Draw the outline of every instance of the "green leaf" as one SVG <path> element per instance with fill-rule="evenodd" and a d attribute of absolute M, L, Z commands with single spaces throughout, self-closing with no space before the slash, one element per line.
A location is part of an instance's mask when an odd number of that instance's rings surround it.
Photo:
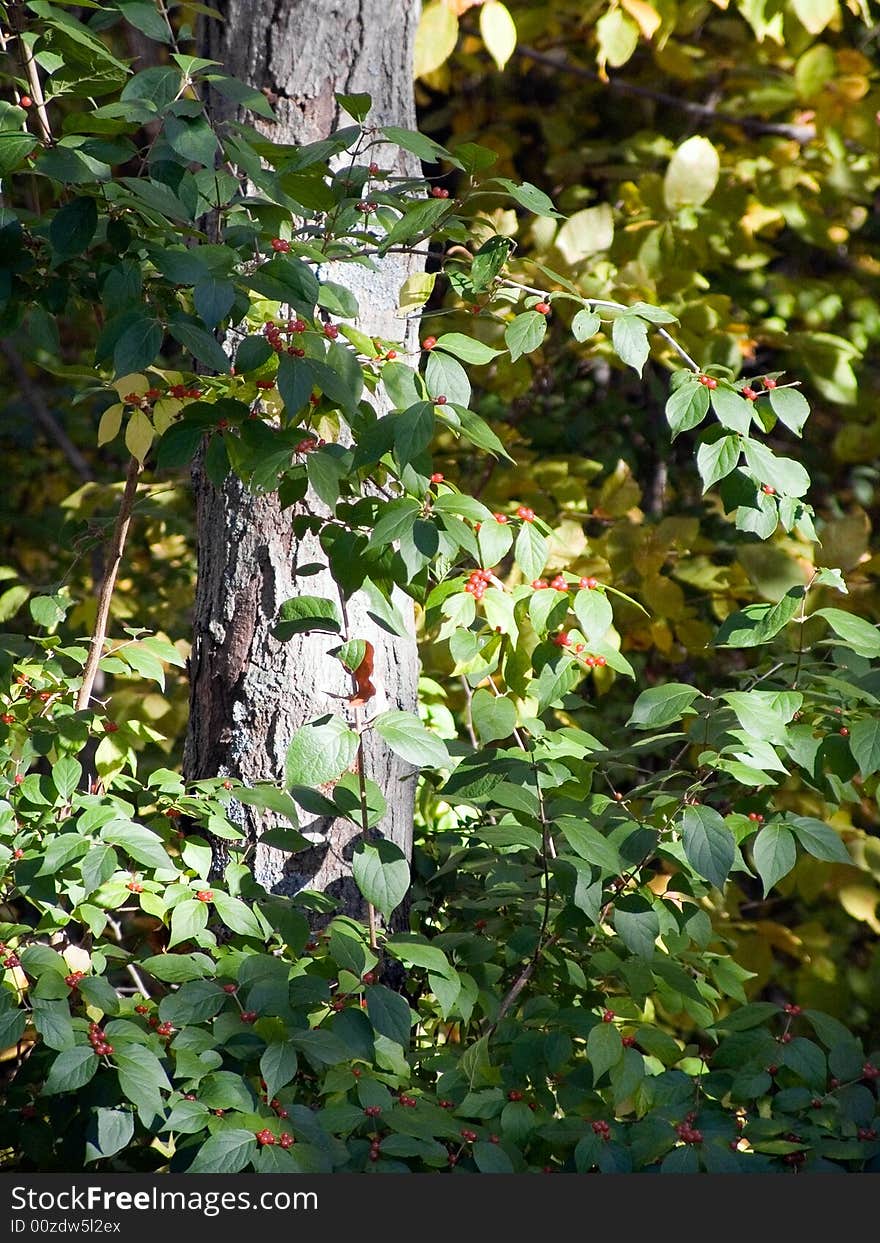
<path fill-rule="evenodd" d="M 481 245 L 474 255 L 470 271 L 470 278 L 474 288 L 478 292 L 488 289 L 505 264 L 513 248 L 511 239 L 497 235 L 490 238 Z"/>
<path fill-rule="evenodd" d="M 171 916 L 171 935 L 168 943 L 169 949 L 182 942 L 188 941 L 198 936 L 206 928 L 208 917 L 207 905 L 201 901 L 193 898 L 180 901 L 174 906 Z"/>
<path fill-rule="evenodd" d="M 277 619 L 272 629 L 273 636 L 280 641 L 286 641 L 296 634 L 317 631 L 334 634 L 341 633 L 342 625 L 336 603 L 330 599 L 312 596 L 300 596 L 288 599 L 281 604 Z"/>
<path fill-rule="evenodd" d="M 453 332 L 441 335 L 437 340 L 435 348 L 445 351 L 466 362 L 476 365 L 486 365 L 504 351 L 494 349 L 478 340 L 460 333 Z"/>
<path fill-rule="evenodd" d="M 143 826 L 130 821 L 112 821 L 101 829 L 100 835 L 103 841 L 123 848 L 134 860 L 148 867 L 158 869 L 174 869 L 175 865 L 158 834 Z"/>
<path fill-rule="evenodd" d="M 674 438 L 681 433 L 699 426 L 705 418 L 709 408 L 709 390 L 695 380 L 686 379 L 672 392 L 666 403 L 665 414 Z"/>
<path fill-rule="evenodd" d="M 580 858 L 609 874 L 617 874 L 621 868 L 621 859 L 615 846 L 603 836 L 601 832 L 585 821 L 566 816 L 558 818 L 558 826 L 568 844 Z"/>
<path fill-rule="evenodd" d="M 373 843 L 361 841 L 356 848 L 352 862 L 353 876 L 363 897 L 387 919 L 403 900 L 409 888 L 410 878 L 409 866 L 399 847 L 390 841 L 379 840 Z"/>
<path fill-rule="evenodd" d="M 446 216 L 450 215 L 454 206 L 448 200 L 433 198 L 421 201 L 407 208 L 403 216 L 397 221 L 380 244 L 380 253 L 384 254 L 390 247 L 413 242 L 417 239 L 433 234 L 439 227 L 440 221 Z"/>
<path fill-rule="evenodd" d="M 144 959 L 137 965 L 149 974 L 164 982 L 179 983 L 213 976 L 215 971 L 214 963 L 204 954 L 169 954 L 155 955 Z"/>
<path fill-rule="evenodd" d="M 813 616 L 821 616 L 826 620 L 832 629 L 856 654 L 864 657 L 873 658 L 880 656 L 880 632 L 877 627 L 865 619 L 839 609 L 829 607 L 818 609 Z"/>
<path fill-rule="evenodd" d="M 800 463 L 788 458 L 775 456 L 764 444 L 747 438 L 743 444 L 747 464 L 761 483 L 774 488 L 782 496 L 799 498 L 805 495 L 811 483 L 808 473 Z"/>
<path fill-rule="evenodd" d="M 326 716 L 303 726 L 295 733 L 288 749 L 286 764 L 286 784 L 288 789 L 298 785 L 317 787 L 337 780 L 353 763 L 358 744 L 357 736 L 339 716 Z"/>
<path fill-rule="evenodd" d="M 270 1100 L 277 1094 L 278 1090 L 290 1082 L 296 1074 L 298 1067 L 298 1055 L 293 1045 L 285 1041 L 269 1044 L 260 1058 L 260 1073 L 266 1084 L 266 1095 Z"/>
<path fill-rule="evenodd" d="M 559 218 L 560 214 L 556 210 L 551 199 L 537 187 L 527 181 L 519 184 L 505 178 L 494 178 L 492 182 L 503 187 L 514 200 L 528 211 L 538 216 Z"/>
<path fill-rule="evenodd" d="M 161 347 L 163 336 L 163 329 L 157 320 L 144 316 L 128 326 L 116 342 L 113 352 L 113 364 L 115 373 L 118 377 L 140 372 L 153 363 Z"/>
<path fill-rule="evenodd" d="M 433 439 L 435 424 L 434 406 L 432 402 L 418 402 L 403 412 L 389 417 L 393 420 L 395 458 L 402 467 L 411 463 L 427 449 Z"/>
<path fill-rule="evenodd" d="M 0 131 L 0 177 L 5 177 L 23 164 L 26 159 L 38 144 L 38 139 L 30 134 L 22 131 Z"/>
<path fill-rule="evenodd" d="M 586 1051 L 592 1068 L 594 1084 L 598 1082 L 602 1075 L 620 1062 L 623 1056 L 624 1048 L 620 1034 L 613 1023 L 600 1022 L 590 1029 L 587 1040 Z"/>
<path fill-rule="evenodd" d="M 711 486 L 731 473 L 736 467 L 739 461 L 741 452 L 741 443 L 739 437 L 734 435 L 722 435 L 710 440 L 706 440 L 698 447 L 697 458 L 698 470 L 703 483 L 703 492 L 707 491 Z"/>
<path fill-rule="evenodd" d="M 578 311 L 573 318 L 571 326 L 574 339 L 579 342 L 583 342 L 598 332 L 601 326 L 601 321 L 598 315 L 592 310 L 585 308 Z"/>
<path fill-rule="evenodd" d="M 752 647 L 767 643 L 785 628 L 801 607 L 805 594 L 805 587 L 792 587 L 776 605 L 762 604 L 752 604 L 725 619 L 715 637 L 714 644 L 734 647 Z"/>
<path fill-rule="evenodd" d="M 726 825 L 723 817 L 714 809 L 704 805 L 685 807 L 682 819 L 682 840 L 686 858 L 697 873 L 718 888 L 722 888 L 733 865 L 736 853 L 734 836 Z"/>
<path fill-rule="evenodd" d="M 500 1144 L 484 1141 L 478 1141 L 473 1146 L 472 1150 L 474 1162 L 481 1174 L 511 1174 L 515 1172 L 510 1158 Z"/>
<path fill-rule="evenodd" d="M 52 780 L 61 799 L 65 802 L 69 800 L 78 787 L 82 778 L 82 765 L 73 756 L 64 756 L 52 765 Z"/>
<path fill-rule="evenodd" d="M 762 829 L 755 840 L 753 848 L 754 863 L 764 887 L 764 897 L 785 876 L 793 869 L 796 859 L 796 851 L 795 838 L 789 829 L 781 824 L 769 824 Z"/>
<path fill-rule="evenodd" d="M 681 719 L 690 708 L 694 700 L 700 697 L 700 692 L 695 687 L 679 683 L 666 683 L 666 684 L 648 689 L 638 696 L 627 724 L 639 728 L 661 728 Z"/>
<path fill-rule="evenodd" d="M 642 897 L 636 895 L 617 899 L 613 917 L 615 929 L 627 948 L 640 957 L 651 958 L 654 953 L 656 939 L 660 931 L 659 918 L 652 906 Z"/>
<path fill-rule="evenodd" d="M 128 1110 L 108 1108 L 97 1108 L 93 1121 L 88 1129 L 85 1156 L 85 1163 L 112 1156 L 126 1147 L 134 1136 L 134 1115 Z"/>
<path fill-rule="evenodd" d="M 582 588 L 575 595 L 573 609 L 588 643 L 594 643 L 603 639 L 613 622 L 613 609 L 605 592 L 597 589 Z"/>
<path fill-rule="evenodd" d="M 214 906 L 218 915 L 225 925 L 233 932 L 256 939 L 262 942 L 265 938 L 266 933 L 263 926 L 253 910 L 244 902 L 221 891 L 214 891 Z"/>
<path fill-rule="evenodd" d="M 273 352 L 268 342 L 264 336 L 248 336 L 238 344 L 235 360 L 236 372 L 245 373 L 262 367 L 271 357 Z"/>
<path fill-rule="evenodd" d="M 549 546 L 547 541 L 531 522 L 523 522 L 515 540 L 514 553 L 515 559 L 526 580 L 530 582 L 538 578 L 543 570 L 549 554 Z"/>
<path fill-rule="evenodd" d="M 511 700 L 504 696 L 496 696 L 486 688 L 478 688 L 471 699 L 471 712 L 473 724 L 481 740 L 485 743 L 507 738 L 511 735 L 516 724 L 517 714 L 515 706 Z"/>
<path fill-rule="evenodd" d="M 98 213 L 95 201 L 92 197 L 77 197 L 58 210 L 49 227 L 49 239 L 53 249 L 58 257 L 64 259 L 83 253 L 91 243 L 98 226 Z"/>
<path fill-rule="evenodd" d="M 797 435 L 801 435 L 803 427 L 810 413 L 810 409 L 808 401 L 799 390 L 792 388 L 772 389 L 769 398 L 771 409 L 781 422 Z"/>
<path fill-rule="evenodd" d="M 612 326 L 612 344 L 621 361 L 633 368 L 640 377 L 650 352 L 647 324 L 637 316 L 622 313 L 614 319 Z"/>
<path fill-rule="evenodd" d="M 401 498 L 390 502 L 381 509 L 380 516 L 373 529 L 371 543 L 377 547 L 394 542 L 411 531 L 421 511 L 421 505 L 416 500 L 409 498 Z"/>
<path fill-rule="evenodd" d="M 860 718 L 853 723 L 850 729 L 850 749 L 863 777 L 867 777 L 880 770 L 880 719 L 874 716 Z"/>
<path fill-rule="evenodd" d="M 711 402 L 713 410 L 720 423 L 726 428 L 743 435 L 747 435 L 751 425 L 753 406 L 730 387 L 720 383 L 711 394 Z"/>
<path fill-rule="evenodd" d="M 91 1047 L 78 1046 L 61 1051 L 55 1058 L 52 1063 L 42 1089 L 42 1095 L 46 1096 L 69 1092 L 76 1092 L 90 1082 L 99 1067 L 99 1059 Z"/>
<path fill-rule="evenodd" d="M 249 1130 L 235 1128 L 217 1132 L 209 1137 L 197 1151 L 195 1159 L 185 1172 L 192 1174 L 227 1174 L 238 1173 L 251 1163 L 258 1151 L 254 1133 Z"/>
<path fill-rule="evenodd" d="M 796 816 L 788 816 L 787 821 L 802 848 L 814 857 L 824 861 L 851 865 L 853 861 L 845 845 L 835 830 L 823 822 L 810 817 Z"/>
<path fill-rule="evenodd" d="M 424 726 L 416 715 L 402 711 L 388 710 L 374 719 L 373 727 L 394 753 L 418 767 L 445 767 L 449 765 L 449 755 L 444 741 Z"/>
<path fill-rule="evenodd" d="M 211 333 L 195 324 L 181 320 L 174 320 L 169 323 L 168 330 L 175 339 L 200 362 L 213 370 L 224 374 L 229 371 L 230 361 L 223 349 Z"/>
<path fill-rule="evenodd" d="M 206 275 L 195 284 L 193 292 L 195 309 L 208 328 L 214 328 L 227 316 L 232 307 L 236 297 L 236 290 L 233 282 Z"/>
<path fill-rule="evenodd" d="M 532 309 L 516 316 L 505 329 L 504 338 L 510 352 L 511 360 L 516 361 L 519 357 L 532 352 L 540 346 L 546 334 L 547 328 L 546 316 Z"/>
<path fill-rule="evenodd" d="M 376 1031 L 407 1050 L 409 1044 L 413 1015 L 405 998 L 381 985 L 368 987 L 365 991 L 368 1018 Z"/>

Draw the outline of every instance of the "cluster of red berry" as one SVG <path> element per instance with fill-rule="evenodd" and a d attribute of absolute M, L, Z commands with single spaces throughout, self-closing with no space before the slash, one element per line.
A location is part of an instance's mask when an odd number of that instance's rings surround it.
<path fill-rule="evenodd" d="M 286 349 L 288 355 L 295 357 L 304 357 L 305 353 L 304 349 L 289 344 L 285 347 L 282 334 L 290 336 L 304 333 L 307 329 L 307 323 L 301 319 L 288 320 L 284 325 L 278 325 L 273 321 L 268 321 L 264 327 L 264 335 L 271 348 L 278 354 L 282 353 Z"/>
<path fill-rule="evenodd" d="M 270 245 L 275 253 L 289 253 L 291 246 L 289 241 L 277 237 L 271 239 Z"/>
<path fill-rule="evenodd" d="M 214 895 L 212 889 L 201 889 L 196 892 L 196 900 L 206 903 L 209 903 L 213 901 Z"/>
<path fill-rule="evenodd" d="M 694 1129 L 691 1124 L 696 1120 L 696 1114 L 688 1114 L 686 1120 L 682 1123 L 676 1126 L 676 1132 L 681 1140 L 686 1144 L 690 1144 L 695 1145 L 703 1142 L 703 1135 L 698 1129 Z"/>
<path fill-rule="evenodd" d="M 478 1138 L 478 1134 L 472 1130 L 463 1127 L 460 1132 L 462 1139 L 467 1143 L 474 1143 Z"/>
<path fill-rule="evenodd" d="M 324 439 L 317 439 L 313 437 L 306 437 L 294 446 L 294 453 L 301 454 L 305 454 L 310 453 L 323 446 L 327 443 Z"/>
<path fill-rule="evenodd" d="M 529 507 L 521 504 L 516 510 L 516 516 L 525 522 L 530 523 L 534 521 L 535 515 L 534 511 Z"/>
<path fill-rule="evenodd" d="M 756 823 L 763 823 L 765 817 L 761 814 L 756 812 L 749 812 L 748 817 L 749 821 Z"/>
<path fill-rule="evenodd" d="M 142 883 L 133 879 L 132 881 L 127 882 L 125 887 L 131 892 L 137 894 L 144 892 L 144 887 Z"/>
<path fill-rule="evenodd" d="M 417 1099 L 401 1092 L 398 1098 L 398 1103 L 402 1106 L 408 1108 L 415 1108 L 417 1105 Z"/>
<path fill-rule="evenodd" d="M 374 1136 L 371 1141 L 369 1153 L 369 1160 L 375 1162 L 379 1160 L 381 1154 L 380 1149 L 381 1141 L 378 1136 Z"/>
<path fill-rule="evenodd" d="M 81 971 L 74 971 L 65 976 L 65 984 L 72 990 L 77 990 L 80 982 L 84 977 L 86 973 Z"/>
<path fill-rule="evenodd" d="M 372 1118 L 380 1116 L 382 1112 L 382 1107 L 378 1105 L 367 1105 L 363 1111 L 365 1116 Z"/>
<path fill-rule="evenodd" d="M 356 206 L 358 211 L 365 214 L 372 214 L 378 210 L 378 203 L 370 200 L 360 200 Z"/>
<path fill-rule="evenodd" d="M 91 1022 L 89 1029 L 89 1040 L 96 1056 L 109 1055 L 114 1052 L 114 1047 L 106 1040 L 104 1032 L 97 1023 Z"/>
<path fill-rule="evenodd" d="M 479 569 L 472 572 L 465 585 L 464 590 L 473 596 L 477 602 L 481 599 L 492 578 L 492 572 L 483 569 Z"/>
<path fill-rule="evenodd" d="M 610 1127 L 607 1121 L 601 1120 L 597 1120 L 592 1123 L 592 1130 L 597 1135 L 605 1142 L 609 1142 L 611 1137 Z"/>
<path fill-rule="evenodd" d="M 4 967 L 8 969 L 16 968 L 20 966 L 20 959 L 16 953 L 10 953 L 4 958 L 3 963 Z"/>

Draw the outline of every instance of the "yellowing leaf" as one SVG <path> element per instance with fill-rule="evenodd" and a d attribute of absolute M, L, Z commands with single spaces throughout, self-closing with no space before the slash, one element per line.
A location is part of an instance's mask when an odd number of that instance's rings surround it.
<path fill-rule="evenodd" d="M 598 61 L 603 72 L 606 64 L 614 68 L 622 66 L 631 58 L 638 44 L 639 28 L 634 21 L 619 9 L 612 9 L 601 17 L 595 26 L 598 40 Z"/>
<path fill-rule="evenodd" d="M 125 444 L 132 456 L 142 463 L 145 459 L 154 438 L 154 430 L 151 422 L 144 412 L 135 408 L 128 422 L 125 433 Z"/>
<path fill-rule="evenodd" d="M 99 447 L 114 440 L 119 433 L 124 407 L 120 402 L 107 408 L 102 415 L 98 429 L 97 442 Z"/>
<path fill-rule="evenodd" d="M 673 210 L 686 206 L 700 206 L 708 200 L 717 185 L 720 171 L 720 160 L 717 152 L 709 140 L 700 136 L 694 136 L 683 143 L 673 155 L 664 177 L 664 197 L 667 207 Z"/>
<path fill-rule="evenodd" d="M 608 249 L 611 245 L 614 233 L 614 224 L 610 204 L 601 204 L 575 213 L 561 226 L 554 243 L 569 264 L 575 264 L 587 256 Z"/>
<path fill-rule="evenodd" d="M 653 6 L 644 0 L 621 0 L 622 6 L 636 22 L 645 38 L 650 40 L 662 22 L 661 16 Z"/>
<path fill-rule="evenodd" d="M 498 0 L 490 0 L 480 9 L 480 32 L 486 47 L 499 69 L 503 69 L 516 47 L 517 35 L 515 24 L 506 6 Z"/>
<path fill-rule="evenodd" d="M 430 0 L 423 10 L 416 35 L 414 58 L 414 76 L 418 78 L 435 71 L 445 62 L 454 50 L 458 36 L 458 17 L 440 0 Z"/>
<path fill-rule="evenodd" d="M 176 419 L 178 413 L 184 403 L 174 398 L 164 398 L 157 401 L 153 409 L 153 421 L 157 436 L 161 436 Z"/>
<path fill-rule="evenodd" d="M 143 395 L 150 388 L 150 383 L 144 375 L 136 373 L 132 373 L 115 380 L 112 385 L 122 401 L 129 394 Z"/>
<path fill-rule="evenodd" d="M 411 311 L 423 306 L 432 293 L 436 277 L 436 273 L 415 273 L 407 278 L 401 287 L 398 302 L 399 311 L 404 312 Z"/>
<path fill-rule="evenodd" d="M 808 32 L 815 35 L 821 33 L 837 14 L 839 9 L 838 0 L 792 0 L 792 7 L 797 17 Z"/>

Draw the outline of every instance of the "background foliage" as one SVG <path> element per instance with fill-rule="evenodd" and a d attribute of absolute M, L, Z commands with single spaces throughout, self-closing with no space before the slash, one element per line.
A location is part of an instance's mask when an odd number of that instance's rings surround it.
<path fill-rule="evenodd" d="M 867 15 L 830 4 L 762 7 L 428 3 L 417 80 L 425 135 L 370 131 L 366 99 L 348 99 L 349 131 L 308 150 L 277 148 L 245 125 L 211 128 L 208 86 L 267 117 L 267 101 L 190 54 L 197 5 L 64 6 L 12 5 L 0 131 L 7 404 L 0 433 L 13 467 L 3 497 L 2 917 L 5 1096 L 0 1137 L 18 1168 L 539 1171 L 872 1169 L 877 1157 L 877 635 L 873 545 L 877 428 L 870 344 L 878 330 L 871 210 L 877 182 L 876 72 Z M 379 609 L 395 581 L 417 600 L 424 666 L 423 721 L 377 721 L 386 742 L 423 770 L 413 870 L 371 834 L 383 793 L 350 772 L 361 722 L 335 718 L 301 730 L 279 784 L 246 793 L 224 777 L 185 789 L 177 771 L 185 719 L 184 661 L 194 565 L 185 468 L 204 435 L 213 478 L 231 469 L 296 506 L 311 483 L 347 535 L 325 541 L 343 596 L 369 575 Z M 297 826 L 328 797 L 365 828 L 355 873 L 364 895 L 386 916 L 410 893 L 409 931 L 379 940 L 313 893 L 292 902 L 260 892 L 226 811 L 231 798 L 258 800 L 278 813 L 277 845 L 297 850 Z M 314 277 L 314 262 L 429 241 L 429 277 L 402 291 L 402 311 L 425 314 L 418 360 L 356 332 L 350 291 Z M 130 454 L 145 465 L 95 703 L 75 708 L 105 548 Z M 298 597 L 279 625 L 323 630 L 356 675 L 365 658 L 335 602 Z M 424 160 L 426 181 L 386 182 L 379 139 L 408 146 Z M 378 425 L 360 397 L 383 387 L 395 412 Z M 33 56 L 47 96 L 48 139 L 27 66 Z M 136 34 L 150 40 L 151 67 L 130 66 Z M 211 871 L 217 836 L 233 851 L 223 876 Z M 216 336 L 235 336 L 234 377 Z M 397 500 L 364 499 L 376 478 Z M 216 244 L 199 232 L 206 213 L 217 222 Z"/>

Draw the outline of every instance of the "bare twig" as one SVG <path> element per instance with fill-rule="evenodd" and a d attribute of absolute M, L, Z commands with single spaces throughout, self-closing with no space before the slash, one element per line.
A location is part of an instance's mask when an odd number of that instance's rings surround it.
<path fill-rule="evenodd" d="M 28 405 L 35 420 L 48 437 L 55 441 L 72 467 L 83 481 L 90 482 L 95 478 L 88 462 L 50 411 L 40 391 L 30 378 L 24 361 L 14 345 L 8 340 L 0 341 L 0 347 L 8 362 L 20 390 Z"/>
<path fill-rule="evenodd" d="M 33 57 L 32 52 L 24 36 L 24 31 L 17 10 L 19 6 L 15 5 L 10 8 L 10 13 L 18 41 L 25 75 L 28 81 L 30 95 L 33 102 L 34 111 L 42 140 L 48 145 L 52 145 L 53 139 L 37 64 Z"/>
<path fill-rule="evenodd" d="M 717 109 L 711 105 L 698 103 L 618 78 L 603 79 L 597 72 L 558 56 L 546 53 L 525 45 L 518 45 L 515 51 L 518 56 L 561 72 L 598 84 L 618 93 L 644 99 L 670 107 L 711 124 L 730 124 L 754 134 L 778 136 L 804 145 L 816 138 L 816 126 L 763 121 L 759 118 L 748 116 L 742 117 Z"/>
<path fill-rule="evenodd" d="M 102 654 L 106 635 L 111 603 L 129 529 L 141 466 L 137 459 L 132 457 L 129 464 L 122 498 L 114 530 L 106 568 L 99 594 L 97 612 L 88 656 L 76 702 L 77 711 L 88 707 Z"/>

